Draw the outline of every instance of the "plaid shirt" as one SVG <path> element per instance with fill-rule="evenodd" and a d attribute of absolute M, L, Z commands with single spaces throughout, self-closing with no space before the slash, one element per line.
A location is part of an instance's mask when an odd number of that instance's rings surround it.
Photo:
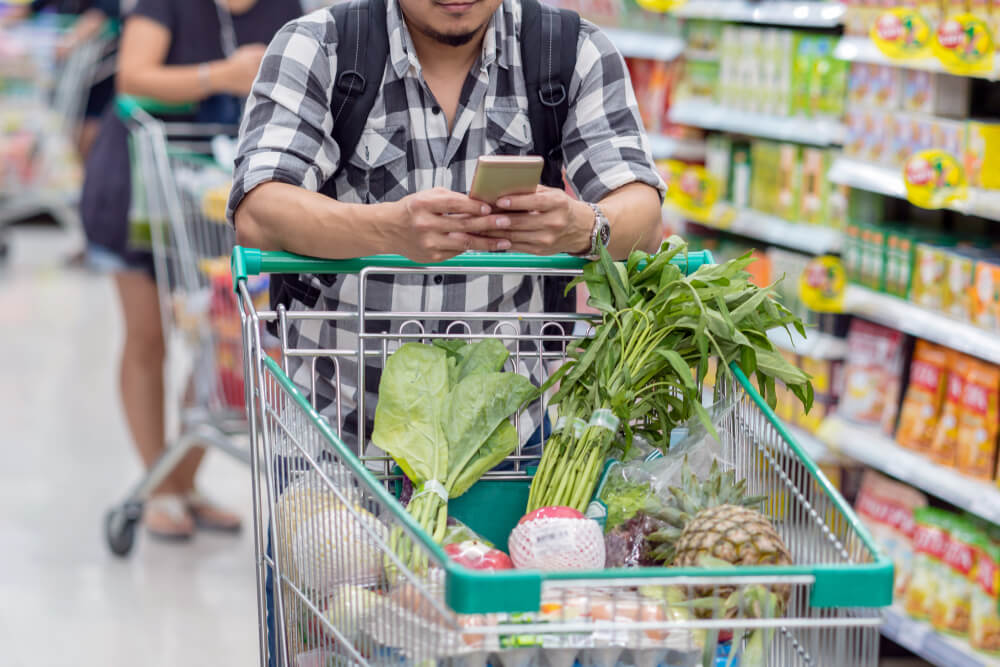
<path fill-rule="evenodd" d="M 230 217 L 248 191 L 268 181 L 285 182 L 324 193 L 343 202 L 372 203 L 398 200 L 408 194 L 440 186 L 467 194 L 479 155 L 531 153 L 532 139 L 519 44 L 520 0 L 504 0 L 486 29 L 481 56 L 468 75 L 451 129 L 421 76 L 421 66 L 397 2 L 388 1 L 389 54 L 381 88 L 355 151 L 344 157 L 330 134 L 334 121 L 329 95 L 336 70 L 337 31 L 331 11 L 320 10 L 286 25 L 270 44 L 246 107 L 229 208 Z M 654 167 L 624 60 L 605 35 L 589 22 L 581 21 L 576 68 L 569 87 L 571 105 L 563 133 L 564 166 L 570 183 L 582 200 L 596 202 L 623 185 L 640 181 L 664 191 L 665 185 Z M 370 280 L 366 292 L 366 311 L 417 310 L 440 313 L 542 311 L 539 280 L 508 275 L 471 277 L 410 275 Z M 358 278 L 302 275 L 290 309 L 356 310 Z M 290 346 L 329 349 L 358 349 L 358 325 L 312 321 L 296 322 L 289 334 Z M 345 441 L 355 426 L 355 367 L 340 360 L 341 402 L 346 417 Z M 327 380 L 334 370 L 323 360 L 317 365 L 316 405 L 330 418 L 336 393 Z M 366 372 L 368 419 L 373 415 L 378 372 Z M 293 379 L 302 387 L 313 386 L 307 364 L 293 368 Z M 448 323 L 426 323 L 439 332 Z M 521 368 L 537 378 L 542 369 Z M 372 322 L 377 331 L 390 324 Z"/>

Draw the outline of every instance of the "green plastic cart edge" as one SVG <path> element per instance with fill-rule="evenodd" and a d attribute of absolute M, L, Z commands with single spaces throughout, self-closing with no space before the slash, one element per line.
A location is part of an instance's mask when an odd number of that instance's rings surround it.
<path fill-rule="evenodd" d="M 605 579 L 641 579 L 716 576 L 734 577 L 810 575 L 815 579 L 810 599 L 811 607 L 885 607 L 892 603 L 893 565 L 878 549 L 870 535 L 843 500 L 780 422 L 735 363 L 733 369 L 737 380 L 790 446 L 859 535 L 875 560 L 871 563 L 776 567 L 767 566 L 726 569 L 684 568 L 641 568 L 545 573 L 524 570 L 487 573 L 476 572 L 453 563 L 363 465 L 313 408 L 276 362 L 266 356 L 262 362 L 275 379 L 326 437 L 338 455 L 372 490 L 378 499 L 394 512 L 397 519 L 413 531 L 446 571 L 446 604 L 458 614 L 538 611 L 541 600 L 542 582 Z M 234 288 L 249 276 L 264 273 L 298 273 L 357 272 L 368 266 L 392 268 L 422 266 L 397 256 L 380 256 L 350 260 L 316 260 L 288 253 L 263 251 L 236 246 L 231 257 Z M 441 265 L 461 267 L 495 267 L 512 265 L 522 268 L 579 268 L 583 260 L 566 256 L 547 258 L 505 254 L 460 256 Z M 706 251 L 701 255 L 690 254 L 686 268 L 689 272 L 712 261 L 711 254 Z M 509 261 L 521 258 L 536 265 L 532 267 Z M 553 267 L 551 259 L 564 264 Z"/>

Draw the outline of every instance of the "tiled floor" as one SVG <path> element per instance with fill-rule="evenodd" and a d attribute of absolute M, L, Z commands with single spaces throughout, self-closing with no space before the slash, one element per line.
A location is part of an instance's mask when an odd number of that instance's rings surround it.
<path fill-rule="evenodd" d="M 104 543 L 102 520 L 104 512 L 136 478 L 140 469 L 129 443 L 115 390 L 120 327 L 111 280 L 60 268 L 61 259 L 75 247 L 74 240 L 55 230 L 18 229 L 13 236 L 13 260 L 0 271 L 0 534 L 0 664 L 9 667 L 62 665 L 127 666 L 190 666 L 251 665 L 257 662 L 256 599 L 250 531 L 237 538 L 199 535 L 190 545 L 178 546 L 154 542 L 141 534 L 132 556 L 125 561 L 111 556 Z M 209 455 L 200 484 L 220 500 L 242 511 L 249 522 L 250 495 L 248 471 L 219 455 Z"/>

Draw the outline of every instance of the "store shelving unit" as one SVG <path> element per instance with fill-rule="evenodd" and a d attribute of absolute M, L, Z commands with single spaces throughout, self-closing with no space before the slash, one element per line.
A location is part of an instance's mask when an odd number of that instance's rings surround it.
<path fill-rule="evenodd" d="M 833 452 L 845 455 L 867 465 L 880 470 L 928 493 L 994 523 L 1000 523 L 1000 489 L 995 484 L 971 479 L 950 468 L 936 464 L 916 453 L 903 448 L 882 433 L 878 428 L 857 424 L 833 414 L 824 421 L 817 435 Z"/>
<path fill-rule="evenodd" d="M 680 37 L 620 28 L 602 28 L 604 32 L 625 58 L 641 58 L 654 60 L 669 61 L 673 60 L 683 53 L 685 46 L 684 40 Z"/>
<path fill-rule="evenodd" d="M 740 209 L 733 212 L 731 220 L 722 223 L 712 220 L 696 220 L 697 223 L 707 227 L 758 240 L 771 245 L 777 245 L 815 255 L 840 252 L 843 241 L 843 234 L 838 230 L 827 227 L 805 223 L 795 223 L 751 209 Z"/>
<path fill-rule="evenodd" d="M 713 19 L 737 22 L 820 28 L 832 28 L 841 24 L 846 9 L 841 2 L 774 2 L 758 3 L 733 0 L 697 0 L 686 3 L 671 13 L 682 18 L 694 18 Z"/>
<path fill-rule="evenodd" d="M 1000 338 L 997 334 L 951 318 L 896 297 L 855 285 L 847 287 L 844 303 L 844 311 L 927 340 L 993 363 L 1000 363 Z"/>
<path fill-rule="evenodd" d="M 657 134 L 650 134 L 649 138 L 652 155 L 654 159 L 675 159 L 685 161 L 702 161 L 705 156 L 705 145 L 703 141 L 689 140 L 680 140 Z"/>
<path fill-rule="evenodd" d="M 928 57 L 903 61 L 891 59 L 881 52 L 874 42 L 866 37 L 856 37 L 845 37 L 841 39 L 834 53 L 836 58 L 847 61 L 886 65 L 892 65 L 909 69 L 916 69 L 937 72 L 948 72 L 936 58 Z M 975 75 L 974 78 L 996 80 L 1000 74 L 1000 56 L 997 56 L 993 72 Z"/>
<path fill-rule="evenodd" d="M 881 629 L 883 635 L 934 665 L 941 667 L 1000 667 L 1000 661 L 976 652 L 964 642 L 937 632 L 929 624 L 909 618 L 896 606 L 883 611 L 885 622 Z"/>
<path fill-rule="evenodd" d="M 850 158 L 840 157 L 834 161 L 828 174 L 830 181 L 847 186 L 893 197 L 906 199 L 906 192 L 901 169 L 872 164 Z M 1000 221 L 1000 191 L 993 191 L 970 188 L 967 199 L 948 205 L 949 209 L 965 214 L 978 216 L 993 220 Z"/>
<path fill-rule="evenodd" d="M 795 329 L 791 329 L 791 338 L 783 329 L 776 329 L 768 332 L 769 339 L 778 347 L 798 354 L 816 359 L 843 359 L 846 355 L 847 349 L 846 340 L 821 332 L 807 330 L 807 338 L 802 338 Z"/>
<path fill-rule="evenodd" d="M 705 101 L 687 100 L 675 103 L 670 109 L 670 120 L 678 124 L 777 140 L 821 146 L 837 145 L 843 142 L 844 128 L 842 123 L 827 119 L 799 117 L 786 117 L 736 110 Z"/>

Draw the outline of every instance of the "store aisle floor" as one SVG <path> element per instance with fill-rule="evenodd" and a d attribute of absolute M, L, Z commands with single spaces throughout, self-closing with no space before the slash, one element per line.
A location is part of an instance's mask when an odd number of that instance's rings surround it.
<path fill-rule="evenodd" d="M 3 457 L 0 480 L 0 663 L 9 667 L 64 665 L 120 667 L 251 665 L 257 662 L 256 598 L 249 524 L 240 538 L 200 535 L 185 546 L 158 543 L 141 533 L 131 557 L 122 561 L 108 553 L 102 531 L 103 513 L 139 475 L 138 459 L 132 452 L 115 390 L 121 330 L 111 279 L 61 267 L 62 260 L 75 248 L 76 240 L 57 230 L 27 228 L 14 231 L 11 261 L 0 270 L 0 428 Z M 249 471 L 218 454 L 210 455 L 201 475 L 201 487 L 223 502 L 239 509 L 250 522 Z"/>

